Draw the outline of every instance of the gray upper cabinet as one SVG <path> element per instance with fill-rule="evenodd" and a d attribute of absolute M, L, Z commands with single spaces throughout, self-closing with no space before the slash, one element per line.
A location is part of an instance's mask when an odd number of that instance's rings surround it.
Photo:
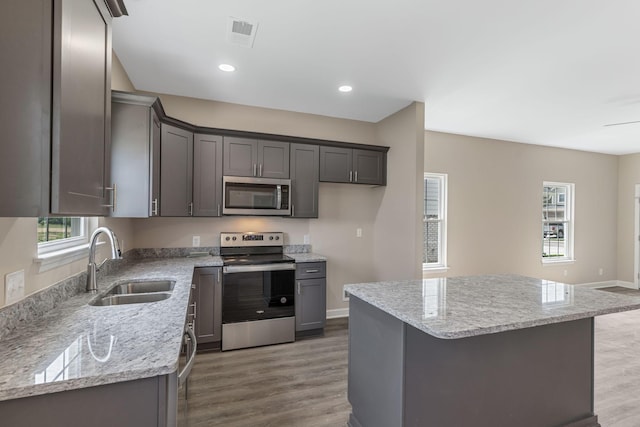
<path fill-rule="evenodd" d="M 322 146 L 320 149 L 320 182 L 352 183 L 378 185 L 386 185 L 386 176 L 385 153 L 380 151 L 356 149 L 336 147 Z"/>
<path fill-rule="evenodd" d="M 144 217 L 157 216 L 159 211 L 160 165 L 160 141 L 161 135 L 160 122 L 152 106 L 158 98 L 115 92 L 112 95 L 112 133 L 111 156 L 111 176 L 116 188 L 116 204 L 112 209 L 111 216 L 118 217 Z"/>
<path fill-rule="evenodd" d="M 160 216 L 191 216 L 193 212 L 192 180 L 193 150 L 193 133 L 189 131 L 170 125 L 162 123 L 161 128 L 161 149 L 160 170 L 161 174 L 160 197 Z"/>
<path fill-rule="evenodd" d="M 320 168 L 319 179 L 323 182 L 329 182 L 348 183 L 352 181 L 353 173 L 353 149 L 348 148 L 330 147 L 321 146 L 320 149 Z"/>
<path fill-rule="evenodd" d="M 289 178 L 289 143 L 274 141 L 260 141 L 252 139 L 232 137 L 224 137 L 224 157 L 223 174 L 229 176 L 241 176 L 271 178 Z"/>
<path fill-rule="evenodd" d="M 221 216 L 222 193 L 222 172 L 223 140 L 222 136 L 195 134 L 194 139 L 193 182 L 193 199 L 194 205 L 193 216 Z"/>
<path fill-rule="evenodd" d="M 384 157 L 384 153 L 377 151 L 354 149 L 353 152 L 353 169 L 354 171 L 353 182 L 361 184 L 384 185 L 386 180 Z"/>
<path fill-rule="evenodd" d="M 106 207 L 114 197 L 107 187 L 111 187 L 109 157 L 110 152 L 111 70 L 111 15 L 102 0 L 88 1 L 59 0 L 54 2 L 53 63 L 52 152 L 51 161 L 51 212 L 55 214 L 80 215 L 108 215 Z"/>
<path fill-rule="evenodd" d="M 39 0 L 5 0 L 0 18 L 0 54 L 3 61 L 2 96 L 0 100 L 0 126 L 2 133 L 0 144 L 0 197 L 7 202 L 0 205 L 0 216 L 40 216 L 52 213 L 76 215 L 106 215 L 111 194 L 104 188 L 109 186 L 110 95 L 111 43 L 111 16 L 103 1 Z M 82 45 L 73 42 L 82 39 Z"/>
<path fill-rule="evenodd" d="M 318 213 L 319 170 L 319 146 L 315 145 L 301 144 L 291 143 L 290 149 L 291 200 L 292 217 L 303 218 L 318 218 Z"/>

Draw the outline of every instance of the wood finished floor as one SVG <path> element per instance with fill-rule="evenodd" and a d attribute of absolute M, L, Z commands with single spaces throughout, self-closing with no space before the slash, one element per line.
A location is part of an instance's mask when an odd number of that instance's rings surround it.
<path fill-rule="evenodd" d="M 178 425 L 185 427 L 208 426 L 243 427 L 299 426 L 310 427 L 333 426 L 345 426 L 351 409 L 347 399 L 347 350 L 348 318 L 328 320 L 324 337 L 309 338 L 288 344 L 230 351 L 198 354 L 189 381 L 189 400 L 180 402 Z M 180 397 L 184 396 L 182 389 Z"/>
<path fill-rule="evenodd" d="M 189 400 L 180 402 L 178 425 L 182 427 L 211 426 L 244 427 L 290 426 L 303 427 L 345 426 L 351 408 L 347 400 L 347 349 L 348 319 L 333 319 L 328 321 L 325 337 L 304 340 L 289 344 L 226 352 L 198 354 L 190 379 Z M 603 427 L 640 427 L 640 310 L 597 317 L 595 325 L 595 411 Z M 618 293 L 629 293 L 624 288 Z M 640 298 L 640 290 L 634 294 Z"/>

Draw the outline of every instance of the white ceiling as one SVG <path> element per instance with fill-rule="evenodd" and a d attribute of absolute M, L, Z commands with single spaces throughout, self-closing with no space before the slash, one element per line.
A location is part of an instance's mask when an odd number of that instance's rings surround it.
<path fill-rule="evenodd" d="M 640 0 L 629 0 L 257 0 L 125 0 L 130 16 L 113 20 L 113 47 L 137 89 L 264 107 L 376 122 L 416 100 L 426 103 L 425 127 L 430 130 L 615 154 L 640 153 L 640 123 L 605 127 L 605 124 L 640 121 Z M 227 17 L 259 21 L 253 49 L 226 42 Z M 229 74 L 216 69 L 221 62 L 236 65 L 236 72 Z M 347 94 L 336 91 L 339 85 L 352 84 L 354 91 Z"/>

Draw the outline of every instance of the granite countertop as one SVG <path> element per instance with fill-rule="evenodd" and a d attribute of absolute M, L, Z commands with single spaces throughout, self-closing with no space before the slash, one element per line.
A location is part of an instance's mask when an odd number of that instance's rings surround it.
<path fill-rule="evenodd" d="M 294 259 L 296 263 L 313 262 L 320 262 L 325 261 L 328 259 L 321 255 L 316 254 L 312 253 L 286 253 L 286 255 Z"/>
<path fill-rule="evenodd" d="M 402 321 L 437 338 L 455 339 L 587 318 L 610 313 L 640 309 L 640 298 L 632 297 L 550 281 L 514 275 L 487 275 L 465 277 L 439 278 L 410 281 L 366 283 L 346 285 L 345 290 L 350 294 L 380 309 Z"/>
<path fill-rule="evenodd" d="M 113 284 L 134 279 L 168 279 L 176 281 L 172 296 L 165 300 L 152 303 L 111 306 L 89 306 L 88 302 L 96 298 L 95 294 L 80 293 L 69 298 L 37 319 L 20 326 L 16 333 L 0 342 L 0 401 L 86 387 L 169 374 L 177 371 L 194 267 L 221 266 L 223 261 L 217 255 L 197 258 L 162 258 L 125 261 L 114 273 L 98 279 L 99 294 L 104 294 Z"/>

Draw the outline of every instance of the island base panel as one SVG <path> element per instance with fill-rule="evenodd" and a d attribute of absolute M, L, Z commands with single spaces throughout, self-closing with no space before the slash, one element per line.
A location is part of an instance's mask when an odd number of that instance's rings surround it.
<path fill-rule="evenodd" d="M 458 339 L 439 339 L 419 330 L 356 298 L 350 298 L 349 399 L 353 408 L 348 425 L 354 427 L 379 427 L 391 425 L 385 417 L 393 414 L 393 425 L 406 427 L 432 425 L 440 427 L 470 425 L 476 427 L 504 425 L 532 426 L 600 427 L 593 411 L 593 318 Z M 397 389 L 397 379 L 401 379 L 401 390 Z"/>

